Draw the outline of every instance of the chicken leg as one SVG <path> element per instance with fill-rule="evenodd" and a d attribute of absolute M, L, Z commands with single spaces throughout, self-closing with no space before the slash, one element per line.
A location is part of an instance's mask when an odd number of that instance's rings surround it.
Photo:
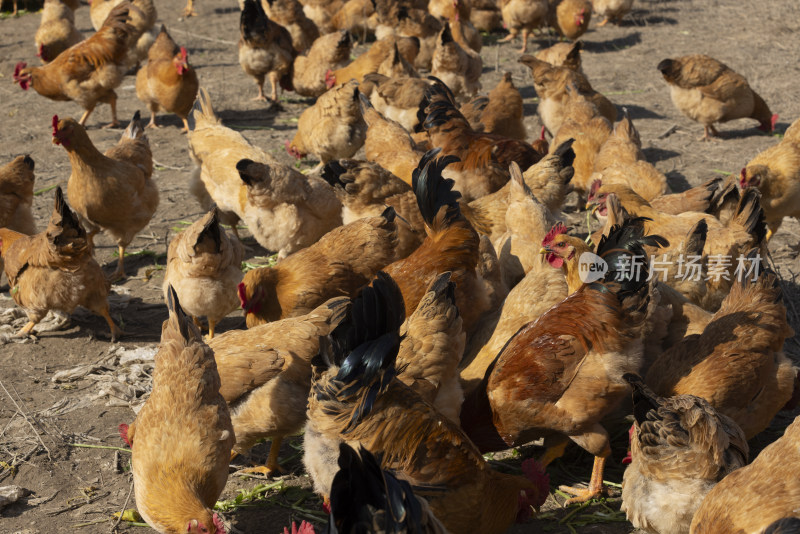
<path fill-rule="evenodd" d="M 106 321 L 110 329 L 111 333 L 111 339 L 112 343 L 117 341 L 117 339 L 123 335 L 124 331 L 122 330 L 115 324 L 110 315 L 108 307 L 107 307 L 99 313 Z"/>
<path fill-rule="evenodd" d="M 529 35 L 529 31 L 526 27 L 522 31 L 522 39 L 523 45 L 520 51 L 524 55 L 527 51 L 528 41 Z"/>
<path fill-rule="evenodd" d="M 267 97 L 264 95 L 264 91 L 263 86 L 265 80 L 263 74 L 257 78 L 257 83 L 259 90 L 259 95 L 251 100 L 256 101 L 266 101 Z"/>
<path fill-rule="evenodd" d="M 269 76 L 269 80 L 271 85 L 272 92 L 271 93 L 271 98 L 273 102 L 278 102 L 278 93 L 279 79 L 277 74 L 275 71 L 271 71 L 268 76 Z"/>
<path fill-rule="evenodd" d="M 156 111 L 152 110 L 151 111 L 151 117 L 150 121 L 146 127 L 149 128 L 157 128 L 161 127 L 157 124 L 156 115 Z"/>
<path fill-rule="evenodd" d="M 248 473 L 261 474 L 268 477 L 272 477 L 283 473 L 284 471 L 279 465 L 278 460 L 279 452 L 283 436 L 278 436 L 273 438 L 270 447 L 270 451 L 266 465 L 243 469 L 239 473 Z"/>
<path fill-rule="evenodd" d="M 597 26 L 598 28 L 601 27 L 605 26 L 609 21 L 609 18 L 607 17 L 605 17 L 603 21 L 600 22 Z"/>
<path fill-rule="evenodd" d="M 23 338 L 29 336 L 36 324 L 34 321 L 29 321 L 25 326 L 16 333 L 13 337 L 18 338 Z"/>
<path fill-rule="evenodd" d="M 110 281 L 117 281 L 126 278 L 124 267 L 125 247 L 119 245 L 119 256 L 117 268 L 110 278 Z"/>
<path fill-rule="evenodd" d="M 569 505 L 575 503 L 583 503 L 595 498 L 601 497 L 606 494 L 607 490 L 603 483 L 603 478 L 604 468 L 607 456 L 595 456 L 592 472 L 588 488 L 584 488 L 565 486 L 559 486 L 560 491 L 574 495 L 574 496 L 566 501 L 565 505 Z"/>
<path fill-rule="evenodd" d="M 193 7 L 194 0 L 187 0 L 187 4 L 186 5 L 183 13 L 184 17 L 189 17 L 196 16 L 197 14 Z"/>

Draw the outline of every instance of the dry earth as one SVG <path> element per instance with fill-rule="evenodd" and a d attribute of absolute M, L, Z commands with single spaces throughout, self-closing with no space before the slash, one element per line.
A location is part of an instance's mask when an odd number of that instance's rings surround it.
<path fill-rule="evenodd" d="M 127 452 L 101 447 L 119 447 L 116 425 L 134 419 L 129 401 L 139 402 L 148 385 L 147 366 L 136 362 L 156 345 L 166 312 L 160 296 L 167 242 L 185 223 L 202 215 L 187 186 L 192 165 L 178 119 L 167 116 L 162 129 L 148 132 L 155 158 L 161 203 L 151 223 L 134 241 L 129 251 L 136 254 L 125 263 L 131 277 L 116 289 L 111 312 L 128 333 L 119 344 L 111 346 L 105 322 L 87 312 L 73 314 L 71 323 L 61 330 L 42 333 L 34 342 L 0 345 L 0 486 L 17 484 L 35 492 L 28 499 L 0 511 L 0 531 L 7 533 L 108 532 L 113 526 L 112 514 L 123 508 L 130 488 Z M 723 142 L 696 143 L 703 128 L 680 115 L 670 102 L 668 89 L 654 66 L 663 58 L 701 52 L 718 58 L 743 74 L 780 116 L 778 133 L 800 114 L 797 86 L 800 72 L 800 4 L 794 0 L 743 2 L 731 0 L 637 0 L 634 11 L 620 26 L 594 27 L 585 36 L 584 68 L 596 88 L 627 109 L 639 129 L 648 159 L 667 175 L 676 192 L 722 173 L 736 172 L 753 156 L 779 139 L 759 133 L 747 119 L 723 125 Z M 308 102 L 286 93 L 278 111 L 250 100 L 256 89 L 237 62 L 238 12 L 234 1 L 197 3 L 198 17 L 180 21 L 183 0 L 158 1 L 159 15 L 177 41 L 188 48 L 191 60 L 226 124 L 287 163 L 294 164 L 283 150 L 283 141 L 293 136 L 297 118 Z M 20 18 L 0 20 L 0 164 L 27 152 L 35 159 L 38 195 L 34 204 L 38 224 L 43 227 L 51 210 L 54 185 L 65 186 L 71 169 L 64 149 L 51 144 L 51 115 L 80 116 L 77 104 L 53 102 L 10 83 L 15 62 L 22 60 L 37 65 L 33 38 L 40 16 L 25 13 Z M 257 491 L 253 503 L 225 513 L 233 532 L 278 532 L 293 518 L 322 518 L 320 502 L 311 492 L 300 460 L 302 439 L 284 445 L 281 456 L 290 473 L 280 484 L 289 489 Z M 619 513 L 619 499 L 581 509 L 563 510 L 552 498 L 538 521 L 514 527 L 511 532 L 630 532 L 634 530 Z M 505 69 L 511 71 L 525 98 L 526 123 L 530 134 L 540 131 L 535 96 L 527 69 L 517 62 L 518 43 L 495 44 L 498 35 L 485 36 L 483 89 L 488 92 Z M 800 228 L 795 220 L 786 222 L 770 246 L 784 283 L 791 323 L 798 330 L 797 244 Z M 591 459 L 580 450 L 572 450 L 550 470 L 554 484 L 588 479 Z M 91 138 L 102 151 L 117 141 L 121 131 L 97 129 L 110 118 L 108 106 L 101 106 L 89 120 Z M 620 482 L 626 441 L 625 426 L 619 424 L 607 480 Z M 119 113 L 124 122 L 142 105 L 136 98 L 131 76 L 119 88 Z M 221 499 L 233 499 L 240 490 L 250 491 L 266 481 L 232 476 Z M 754 453 L 781 434 L 792 417 L 783 415 L 753 444 Z M 117 264 L 111 240 L 100 238 L 97 256 L 109 274 Z M 92 374 L 73 380 L 55 381 L 57 373 L 85 364 Z M 236 312 L 219 325 L 221 330 L 244 327 L 242 316 Z M 77 11 L 77 25 L 85 34 L 91 31 L 87 8 Z M 785 348 L 799 362 L 800 343 L 792 337 Z M 264 460 L 267 448 L 261 444 L 253 450 L 250 460 Z M 1 308 L 13 308 L 6 284 L 0 297 Z M 520 460 L 508 455 L 500 467 L 515 470 Z M 269 255 L 248 238 L 253 257 Z M 543 38 L 536 41 L 533 51 L 549 43 Z M 234 467 L 243 467 L 249 458 L 243 458 Z M 523 456 L 536 452 L 528 448 L 520 451 Z M 135 529 L 123 521 L 120 529 Z M 303 168 L 317 163 L 304 160 Z"/>

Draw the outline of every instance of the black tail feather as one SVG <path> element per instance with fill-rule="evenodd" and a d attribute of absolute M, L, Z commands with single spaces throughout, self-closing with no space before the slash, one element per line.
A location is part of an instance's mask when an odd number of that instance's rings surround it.
<path fill-rule="evenodd" d="M 170 285 L 167 292 L 167 304 L 169 312 L 175 316 L 178 322 L 179 330 L 184 340 L 188 340 L 194 335 L 190 335 L 190 329 L 188 317 L 180 305 L 180 303 L 176 292 L 172 285 Z"/>
<path fill-rule="evenodd" d="M 205 237 L 211 238 L 215 244 L 215 252 L 220 254 L 221 248 L 221 232 L 219 224 L 219 212 L 216 206 L 211 211 L 212 216 L 204 225 L 203 229 L 198 236 L 197 243 L 198 243 Z"/>
<path fill-rule="evenodd" d="M 449 164 L 461 160 L 454 156 L 437 157 L 442 150 L 437 148 L 427 152 L 421 159 L 417 167 L 412 174 L 412 187 L 416 195 L 418 206 L 425 222 L 430 226 L 441 208 L 446 205 L 448 209 L 448 219 L 454 219 L 460 215 L 460 210 L 458 200 L 461 196 L 460 192 L 453 189 L 454 183 L 453 179 L 446 179 L 442 177 L 442 171 Z"/>
<path fill-rule="evenodd" d="M 613 226 L 607 235 L 602 238 L 597 248 L 597 253 L 609 266 L 604 278 L 606 282 L 618 282 L 621 286 L 617 293 L 621 300 L 626 296 L 637 292 L 648 283 L 649 273 L 647 255 L 644 246 L 659 247 L 665 247 L 669 245 L 668 241 L 661 236 L 644 234 L 644 222 L 650 220 L 642 217 L 627 219 L 623 224 Z"/>
<path fill-rule="evenodd" d="M 321 174 L 322 178 L 333 187 L 340 186 L 344 187 L 344 183 L 341 179 L 342 175 L 347 173 L 347 169 L 344 168 L 340 162 L 341 161 L 333 160 L 327 163 L 326 163 Z"/>
<path fill-rule="evenodd" d="M 627 373 L 623 375 L 623 379 L 629 383 L 633 389 L 633 409 L 635 421 L 640 425 L 647 420 L 648 413 L 659 408 L 663 404 L 663 399 L 655 394 L 644 382 L 639 376 L 631 373 Z"/>

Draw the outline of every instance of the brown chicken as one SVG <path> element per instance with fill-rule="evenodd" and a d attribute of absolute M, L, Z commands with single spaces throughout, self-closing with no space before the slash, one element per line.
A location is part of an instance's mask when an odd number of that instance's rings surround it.
<path fill-rule="evenodd" d="M 576 41 L 572 43 L 562 42 L 541 50 L 535 54 L 535 58 L 556 67 L 566 67 L 585 75 L 582 69 L 581 51 L 582 45 L 582 41 Z"/>
<path fill-rule="evenodd" d="M 743 263 L 745 272 L 739 272 L 740 281 L 736 281 L 719 309 L 701 334 L 686 338 L 679 344 L 665 352 L 654 362 L 645 379 L 656 393 L 664 396 L 690 394 L 707 400 L 717 411 L 730 417 L 740 425 L 748 440 L 765 429 L 778 411 L 785 406 L 793 395 L 797 371 L 782 350 L 784 340 L 794 334 L 787 322 L 786 313 L 776 275 L 767 270 L 753 250 Z M 758 270 L 751 275 L 745 271 L 751 267 Z"/>
<path fill-rule="evenodd" d="M 416 250 L 425 238 L 425 223 L 419 210 L 414 193 L 410 186 L 375 163 L 352 160 L 341 160 L 327 163 L 321 176 L 333 186 L 342 204 L 342 223 L 347 224 L 361 218 L 380 215 L 388 206 L 393 207 L 398 216 L 397 227 L 398 242 L 396 249 L 396 258 L 404 258 Z"/>
<path fill-rule="evenodd" d="M 800 158 L 800 119 L 798 119 L 786 131 L 783 138 L 778 144 L 768 148 L 754 157 L 740 173 L 740 188 L 757 187 L 761 193 L 762 204 L 768 229 L 766 240 L 768 241 L 781 225 L 785 216 L 800 216 Z"/>
<path fill-rule="evenodd" d="M 312 97 L 319 97 L 328 89 L 325 79 L 326 73 L 330 70 L 334 70 L 345 67 L 349 63 L 353 45 L 353 40 L 345 30 L 324 35 L 314 41 L 306 55 L 299 55 L 295 58 L 293 66 L 293 82 L 294 91 L 301 96 Z"/>
<path fill-rule="evenodd" d="M 743 257 L 750 249 L 762 244 L 766 230 L 757 190 L 747 190 L 738 201 L 733 216 L 724 224 L 711 214 L 692 212 L 687 212 L 676 215 L 660 212 L 624 185 L 602 185 L 592 202 L 601 211 L 606 202 L 607 193 L 615 193 L 626 212 L 634 217 L 646 217 L 645 225 L 648 231 L 664 236 L 673 245 L 662 251 L 672 259 L 673 265 L 685 264 L 684 276 L 700 276 L 692 273 L 691 259 L 681 258 L 677 249 L 692 228 L 702 219 L 706 222 L 708 229 L 703 255 L 702 264 L 695 262 L 697 266 L 705 268 L 706 291 L 701 295 L 692 295 L 700 298 L 692 301 L 708 310 L 716 310 L 730 290 L 738 258 Z"/>
<path fill-rule="evenodd" d="M 46 0 L 43 5 L 41 23 L 34 37 L 38 56 L 44 64 L 51 62 L 60 54 L 72 46 L 82 41 L 84 37 L 74 24 L 74 10 L 61 0 Z"/>
<path fill-rule="evenodd" d="M 495 0 L 472 0 L 470 15 L 470 21 L 479 32 L 493 32 L 499 30 L 502 26 L 502 16 L 501 11 Z"/>
<path fill-rule="evenodd" d="M 523 120 L 524 115 L 523 100 L 518 90 L 514 85 L 511 72 L 505 72 L 495 88 L 490 91 L 487 97 L 479 97 L 462 106 L 460 110 L 475 131 L 491 133 L 505 137 L 524 141 L 527 136 Z"/>
<path fill-rule="evenodd" d="M 119 257 L 116 270 L 111 279 L 125 277 L 124 262 L 125 250 L 138 232 L 148 225 L 159 203 L 158 187 L 152 177 L 153 166 L 152 154 L 137 111 L 118 143 L 103 154 L 94 146 L 82 125 L 70 118 L 59 120 L 57 116 L 53 116 L 53 143 L 62 145 L 67 152 L 72 169 L 67 188 L 67 193 L 74 208 L 87 228 L 90 246 L 96 233 L 102 230 L 108 233 L 118 245 Z"/>
<path fill-rule="evenodd" d="M 372 453 L 362 447 L 358 452 L 342 441 L 339 447 L 338 465 L 339 469 L 331 482 L 330 509 L 330 523 L 335 526 L 336 532 L 353 533 L 369 527 L 369 532 L 415 532 L 421 534 L 447 534 L 447 530 L 432 513 L 426 500 L 415 496 L 408 481 L 396 478 L 394 474 L 387 470 L 382 470 L 379 462 Z"/>
<path fill-rule="evenodd" d="M 540 100 L 537 111 L 544 125 L 554 136 L 565 120 L 566 111 L 567 89 L 572 85 L 594 105 L 600 114 L 612 123 L 616 120 L 617 114 L 616 108 L 606 97 L 594 90 L 586 77 L 577 71 L 565 66 L 555 66 L 529 55 L 521 56 L 519 61 L 530 68 L 534 81 L 534 88 Z"/>
<path fill-rule="evenodd" d="M 190 123 L 189 144 L 192 158 L 196 165 L 190 189 L 204 209 L 210 210 L 215 203 L 220 210 L 220 222 L 232 225 L 237 236 L 236 222 L 242 219 L 259 244 L 268 250 L 277 251 L 280 258 L 312 244 L 327 232 L 341 224 L 341 205 L 331 187 L 319 178 L 304 175 L 290 167 L 282 165 L 264 151 L 252 145 L 239 133 L 222 125 L 222 121 L 214 112 L 207 92 L 201 88 Z"/>
<path fill-rule="evenodd" d="M 372 0 L 348 0 L 344 4 L 333 16 L 331 22 L 334 27 L 340 31 L 344 30 L 358 37 L 361 42 L 366 41 L 367 36 L 374 33 L 374 28 L 376 24 L 373 14 L 375 13 L 375 6 Z"/>
<path fill-rule="evenodd" d="M 418 53 L 412 62 L 416 68 L 430 71 L 438 34 L 442 29 L 443 23 L 428 12 L 426 1 L 422 0 L 401 1 L 391 0 L 376 0 L 376 24 L 375 34 L 378 39 L 384 39 L 388 36 L 393 35 L 416 38 L 418 47 Z"/>
<path fill-rule="evenodd" d="M 592 4 L 590 0 L 549 0 L 548 24 L 556 30 L 558 34 L 567 39 L 571 40 L 575 40 L 582 36 L 587 30 L 589 25 L 592 13 Z"/>
<path fill-rule="evenodd" d="M 365 157 L 367 161 L 376 163 L 408 184 L 412 184 L 412 175 L 424 152 L 417 149 L 416 145 L 407 130 L 397 122 L 385 118 L 374 108 L 372 104 L 363 94 L 359 98 L 362 115 L 367 125 L 367 129 L 364 144 Z"/>
<path fill-rule="evenodd" d="M 575 140 L 569 139 L 558 146 L 554 152 L 545 156 L 538 162 L 527 169 L 522 175 L 526 185 L 540 202 L 544 204 L 550 212 L 557 212 L 563 204 L 569 184 L 574 173 L 572 165 L 576 158 L 575 151 L 571 148 Z M 462 206 L 465 215 L 473 224 L 479 232 L 488 235 L 494 243 L 507 231 L 506 218 L 510 186 L 509 182 L 498 191 L 474 200 L 467 205 L 466 209 Z"/>
<path fill-rule="evenodd" d="M 400 328 L 402 339 L 396 362 L 400 370 L 398 379 L 412 389 L 450 420 L 457 423 L 463 399 L 463 391 L 459 378 L 458 367 L 464 352 L 466 338 L 460 314 L 455 302 L 455 285 L 451 280 L 451 274 L 447 272 L 440 275 L 431 283 L 416 309 Z"/>
<path fill-rule="evenodd" d="M 396 379 L 395 361 L 400 344 L 398 329 L 404 318 L 402 296 L 389 277 L 379 276 L 353 304 L 350 312 L 329 337 L 321 342 L 320 355 L 313 362 L 313 374 L 304 447 L 304 462 L 313 480 L 316 491 L 326 497 L 332 494 L 332 483 L 337 471 L 337 452 L 341 442 L 357 443 L 376 454 L 382 454 L 382 467 L 393 470 L 416 487 L 434 489 L 418 493 L 427 498 L 432 511 L 449 532 L 477 532 L 495 534 L 504 533 L 519 515 L 543 503 L 547 493 L 548 479 L 529 461 L 523 465 L 524 477 L 503 474 L 493 470 L 457 425 L 441 414 L 410 388 Z"/>
<path fill-rule="evenodd" d="M 244 71 L 255 79 L 260 93 L 252 100 L 267 101 L 263 88 L 265 78 L 269 79 L 271 86 L 271 98 L 274 103 L 278 101 L 278 85 L 287 90 L 291 90 L 293 61 L 296 55 L 289 32 L 283 27 L 268 18 L 259 0 L 245 0 L 240 20 L 239 61 Z"/>
<path fill-rule="evenodd" d="M 621 376 L 626 372 L 636 372 L 641 364 L 642 350 L 641 334 L 647 320 L 651 287 L 648 281 L 647 265 L 637 274 L 624 266 L 633 256 L 646 256 L 644 245 L 657 246 L 667 243 L 660 236 L 646 236 L 641 221 L 634 220 L 614 229 L 599 246 L 597 253 L 609 267 L 603 278 L 586 284 L 535 321 L 521 328 L 508 342 L 489 368 L 480 384 L 466 400 L 461 413 L 462 427 L 481 450 L 501 450 L 544 437 L 546 445 L 562 448 L 569 438 L 596 457 L 588 488 L 561 488 L 575 495 L 569 502 L 584 502 L 603 493 L 603 473 L 605 461 L 611 452 L 608 434 L 599 421 L 616 407 L 629 389 Z M 551 449 L 544 463 L 559 455 Z"/>
<path fill-rule="evenodd" d="M 302 4 L 296 0 L 261 0 L 261 4 L 268 17 L 276 23 L 283 27 L 289 32 L 294 50 L 296 54 L 305 54 L 310 48 L 316 39 L 320 37 L 320 32 L 316 24 L 304 13 Z"/>
<path fill-rule="evenodd" d="M 318 98 L 315 104 L 303 111 L 298 121 L 297 132 L 291 142 L 286 142 L 286 149 L 289 154 L 300 159 L 311 153 L 320 159 L 319 164 L 310 173 L 318 173 L 328 161 L 344 158 L 350 158 L 363 146 L 366 137 L 367 125 L 360 110 L 358 84 L 354 80 L 328 91 Z"/>
<path fill-rule="evenodd" d="M 454 179 L 466 202 L 496 191 L 506 184 L 509 178 L 508 167 L 512 160 L 517 162 L 523 171 L 541 159 L 542 155 L 526 142 L 507 138 L 493 134 L 473 131 L 467 120 L 456 107 L 454 95 L 439 79 L 426 92 L 425 111 L 427 115 L 423 124 L 433 147 L 441 148 L 444 155 L 457 157 L 460 161 L 445 172 L 447 176 Z"/>
<path fill-rule="evenodd" d="M 392 54 L 395 46 L 408 64 L 412 65 L 416 56 L 419 52 L 419 38 L 390 36 L 373 43 L 368 50 L 359 56 L 351 63 L 339 69 L 333 70 L 325 73 L 325 81 L 328 88 L 347 83 L 354 79 L 360 83 L 366 75 L 379 72 L 383 64 L 387 62 L 387 57 Z M 390 67 L 392 63 L 387 63 L 384 68 Z"/>
<path fill-rule="evenodd" d="M 800 500 L 800 479 L 797 475 L 796 467 L 800 461 L 800 452 L 797 445 L 800 440 L 800 416 L 786 428 L 784 435 L 766 447 L 749 465 L 737 470 L 726 477 L 708 493 L 692 519 L 690 534 L 735 534 L 755 532 L 792 534 L 797 531 L 800 515 L 798 504 Z M 775 523 L 784 518 L 796 518 L 783 522 L 788 528 L 782 531 Z"/>
<path fill-rule="evenodd" d="M 238 454 L 245 454 L 259 439 L 272 438 L 267 465 L 248 468 L 249 472 L 271 475 L 280 473 L 279 450 L 283 437 L 300 432 L 306 421 L 306 408 L 311 379 L 311 359 L 319 353 L 320 336 L 326 336 L 341 319 L 349 303 L 346 298 L 334 298 L 302 315 L 252 327 L 246 330 L 234 330 L 223 333 L 209 342 L 216 360 L 221 382 L 220 393 L 229 404 L 236 440 L 233 450 Z"/>
<path fill-rule="evenodd" d="M 117 126 L 116 103 L 117 97 L 114 89 L 119 86 L 126 70 L 125 58 L 128 47 L 128 40 L 134 29 L 127 21 L 131 3 L 126 0 L 112 10 L 105 22 L 96 34 L 66 50 L 48 64 L 41 67 L 27 67 L 27 63 L 19 62 L 15 67 L 13 79 L 24 91 L 31 87 L 39 94 L 52 100 L 61 101 L 73 100 L 86 109 L 79 123 L 83 126 L 98 102 L 109 103 L 111 107 L 112 121 L 110 126 Z"/>
<path fill-rule="evenodd" d="M 456 96 L 466 99 L 473 97 L 481 88 L 480 78 L 482 73 L 483 63 L 480 55 L 469 47 L 464 48 L 455 40 L 449 24 L 445 22 L 444 26 L 438 34 L 432 58 L 431 75 L 443 81 Z"/>
<path fill-rule="evenodd" d="M 773 131 L 778 118 L 777 114 L 773 115 L 765 102 L 749 85 L 745 78 L 717 60 L 706 55 L 697 54 L 662 60 L 657 67 L 670 87 L 672 101 L 682 114 L 704 125 L 704 135 L 700 140 L 710 140 L 710 135 L 719 136 L 713 123 L 724 122 L 741 118 L 753 118 L 760 122 L 759 129 L 769 132 Z"/>
<path fill-rule="evenodd" d="M 503 23 L 503 27 L 509 31 L 509 34 L 498 42 L 505 42 L 512 41 L 522 31 L 522 44 L 521 53 L 526 53 L 529 35 L 535 30 L 539 29 L 546 23 L 549 7 L 548 0 L 500 0 L 499 4 L 501 9 Z"/>
<path fill-rule="evenodd" d="M 336 31 L 332 24 L 332 19 L 334 15 L 344 4 L 346 0 L 303 0 L 300 2 L 303 6 L 303 12 L 317 27 L 322 35 Z"/>
<path fill-rule="evenodd" d="M 133 423 L 128 427 L 121 425 L 119 430 L 132 449 L 132 468 L 137 509 L 148 524 L 161 533 L 225 534 L 224 525 L 213 509 L 227 481 L 231 450 L 236 440 L 229 410 L 220 392 L 220 380 L 213 351 L 203 343 L 199 330 L 193 326 L 181 308 L 176 293 L 169 291 L 167 301 L 171 316 L 163 323 L 161 342 L 155 361 L 152 392 Z"/>
<path fill-rule="evenodd" d="M 7 164 L 0 168 L 0 228 L 4 228 L 28 235 L 37 233 L 32 211 L 32 205 L 34 193 L 34 161 L 29 155 L 17 157 Z"/>
<path fill-rule="evenodd" d="M 461 213 L 458 202 L 459 192 L 453 190 L 454 182 L 441 176 L 446 166 L 457 159 L 452 156 L 438 157 L 441 151 L 437 149 L 427 153 L 421 160 L 414 174 L 412 186 L 416 195 L 419 208 L 425 223 L 427 236 L 422 245 L 406 258 L 395 262 L 384 269 L 398 284 L 402 292 L 406 310 L 415 310 L 430 284 L 439 274 L 449 271 L 456 286 L 456 303 L 463 320 L 464 330 L 469 334 L 471 328 L 490 305 L 486 289 L 482 284 L 475 270 L 479 259 L 479 238 L 477 232 Z"/>
<path fill-rule="evenodd" d="M 47 228 L 39 234 L 28 236 L 4 228 L 0 229 L 0 246 L 6 276 L 11 288 L 11 296 L 18 305 L 24 309 L 29 321 L 15 336 L 22 337 L 29 335 L 37 324 L 51 310 L 69 314 L 79 305 L 85 307 L 103 317 L 109 325 L 113 342 L 123 333 L 114 323 L 110 316 L 107 299 L 109 288 L 98 263 L 94 260 L 86 233 L 75 214 L 69 209 L 59 186 L 56 191 L 54 209 Z"/>
<path fill-rule="evenodd" d="M 551 148 L 556 147 L 568 139 L 575 139 L 573 146 L 576 156 L 573 166 L 575 171 L 571 183 L 572 189 L 582 195 L 590 190 L 596 157 L 603 145 L 612 133 L 611 123 L 599 113 L 597 107 L 585 96 L 581 94 L 572 85 L 567 88 L 564 110 L 564 121 L 552 141 Z"/>
<path fill-rule="evenodd" d="M 158 16 L 154 0 L 130 0 L 130 24 L 133 30 L 128 39 L 128 49 L 126 57 L 126 66 L 135 67 L 147 58 L 149 49 L 157 38 L 157 33 L 154 29 Z M 104 24 L 108 16 L 123 0 L 91 0 L 90 5 L 90 17 L 94 28 L 98 31 Z"/>
<path fill-rule="evenodd" d="M 626 14 L 632 10 L 633 0 L 592 0 L 593 12 L 604 18 L 596 27 L 603 27 L 610 21 L 619 24 Z"/>
<path fill-rule="evenodd" d="M 648 532 L 663 534 L 684 534 L 688 531 L 694 514 L 708 492 L 724 477 L 747 464 L 749 448 L 741 428 L 730 418 L 718 412 L 702 398 L 686 395 L 664 398 L 655 395 L 637 375 L 624 376 L 633 387 L 633 409 L 635 424 L 631 439 L 632 462 L 625 471 L 622 486 L 622 510 L 633 525 Z"/>
<path fill-rule="evenodd" d="M 387 208 L 381 215 L 356 220 L 346 225 L 333 229 L 314 244 L 285 258 L 275 266 L 256 269 L 248 271 L 238 289 L 240 301 L 245 312 L 248 327 L 308 313 L 328 299 L 340 296 L 354 296 L 361 287 L 369 282 L 378 270 L 394 260 L 397 240 L 396 216 L 392 208 Z"/>
<path fill-rule="evenodd" d="M 160 109 L 178 115 L 184 123 L 184 132 L 188 132 L 189 128 L 187 118 L 193 106 L 198 90 L 199 84 L 196 72 L 188 63 L 187 50 L 183 47 L 178 47 L 167 32 L 166 27 L 162 26 L 159 35 L 149 51 L 147 64 L 138 71 L 136 78 L 136 96 L 150 108 L 151 116 L 148 127 L 154 128 L 158 126 L 156 122 L 156 112 Z"/>
<path fill-rule="evenodd" d="M 358 90 L 367 97 L 378 112 L 388 119 L 399 123 L 409 132 L 414 132 L 422 129 L 420 124 L 424 117 L 420 117 L 419 109 L 425 97 L 425 91 L 430 84 L 430 80 L 407 76 L 394 78 L 380 74 L 375 73 L 365 76 Z"/>
<path fill-rule="evenodd" d="M 163 288 L 166 300 L 171 287 L 182 301 L 182 307 L 196 321 L 200 316 L 208 317 L 209 339 L 213 339 L 216 324 L 229 313 L 238 307 L 237 287 L 242 278 L 241 265 L 244 249 L 240 242 L 231 238 L 220 225 L 218 218 L 218 211 L 214 209 L 177 235 L 169 245 Z"/>

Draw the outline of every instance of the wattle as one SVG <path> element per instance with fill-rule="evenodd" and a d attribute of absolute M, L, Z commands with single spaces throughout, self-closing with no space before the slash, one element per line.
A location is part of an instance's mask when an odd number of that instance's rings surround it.
<path fill-rule="evenodd" d="M 560 269 L 563 265 L 564 261 L 563 258 L 552 253 L 548 253 L 546 257 L 549 264 L 556 269 Z"/>

